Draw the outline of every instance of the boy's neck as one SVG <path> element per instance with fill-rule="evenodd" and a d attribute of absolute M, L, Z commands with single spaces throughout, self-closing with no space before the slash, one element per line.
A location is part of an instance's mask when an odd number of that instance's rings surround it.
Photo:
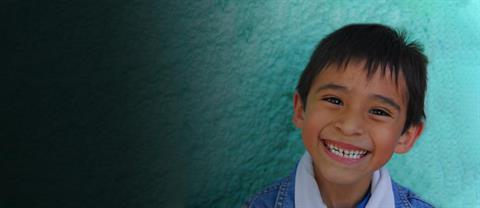
<path fill-rule="evenodd" d="M 319 174 L 315 174 L 315 179 L 318 185 L 321 195 L 323 202 L 329 207 L 333 208 L 354 207 L 361 202 L 361 201 L 367 193 L 371 184 L 372 176 L 369 177 L 354 184 L 338 184 L 332 183 L 328 181 Z"/>

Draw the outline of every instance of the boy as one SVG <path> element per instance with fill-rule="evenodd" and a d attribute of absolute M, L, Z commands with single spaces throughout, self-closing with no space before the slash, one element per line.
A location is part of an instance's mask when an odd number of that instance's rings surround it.
<path fill-rule="evenodd" d="M 387 170 L 383 167 L 394 153 L 405 153 L 410 150 L 423 130 L 424 108 L 424 101 L 426 86 L 426 66 L 428 61 L 417 42 L 407 43 L 404 36 L 386 26 L 375 24 L 355 24 L 346 26 L 329 35 L 320 42 L 300 78 L 294 97 L 294 108 L 293 123 L 300 129 L 306 151 L 291 175 L 277 182 L 252 198 L 246 203 L 245 207 L 420 207 L 433 207 L 407 189 L 392 181 Z"/>

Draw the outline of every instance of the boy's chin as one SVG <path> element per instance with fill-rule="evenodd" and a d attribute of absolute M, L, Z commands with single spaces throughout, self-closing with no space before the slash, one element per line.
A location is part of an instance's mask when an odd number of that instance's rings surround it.
<path fill-rule="evenodd" d="M 366 184 L 370 184 L 372 177 L 373 173 L 360 173 L 355 171 L 349 170 L 344 171 L 334 170 L 319 170 L 320 174 L 316 173 L 315 179 L 316 179 L 318 184 L 319 183 L 323 183 L 322 182 L 317 180 L 322 180 L 324 184 L 336 185 L 341 186 L 352 186 Z"/>

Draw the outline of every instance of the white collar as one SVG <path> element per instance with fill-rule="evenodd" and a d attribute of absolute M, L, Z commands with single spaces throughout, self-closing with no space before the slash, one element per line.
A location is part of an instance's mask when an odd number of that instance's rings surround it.
<path fill-rule="evenodd" d="M 306 150 L 297 167 L 295 179 L 295 207 L 302 208 L 325 208 L 327 207 L 323 201 L 321 195 L 314 177 L 312 161 L 311 157 Z M 390 176 L 387 169 L 382 168 L 373 173 L 371 188 L 371 196 L 365 208 L 388 207 L 394 207 L 394 198 Z"/>

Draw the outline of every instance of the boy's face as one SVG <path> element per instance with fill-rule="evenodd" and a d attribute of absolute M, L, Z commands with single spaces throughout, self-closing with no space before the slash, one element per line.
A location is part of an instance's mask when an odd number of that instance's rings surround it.
<path fill-rule="evenodd" d="M 423 127 L 422 123 L 412 126 L 403 135 L 402 132 L 406 118 L 407 104 L 408 100 L 405 81 L 401 72 L 398 76 L 398 86 L 387 68 L 385 75 L 379 70 L 368 80 L 364 66 L 364 62 L 355 62 L 351 61 L 344 70 L 332 66 L 322 71 L 314 80 L 307 98 L 305 110 L 298 94 L 294 97 L 294 122 L 302 131 L 302 136 L 305 147 L 313 159 L 316 178 L 321 178 L 331 183 L 347 185 L 362 182 L 370 181 L 373 172 L 382 167 L 391 157 L 393 152 L 404 153 L 408 151 L 418 137 Z"/>

